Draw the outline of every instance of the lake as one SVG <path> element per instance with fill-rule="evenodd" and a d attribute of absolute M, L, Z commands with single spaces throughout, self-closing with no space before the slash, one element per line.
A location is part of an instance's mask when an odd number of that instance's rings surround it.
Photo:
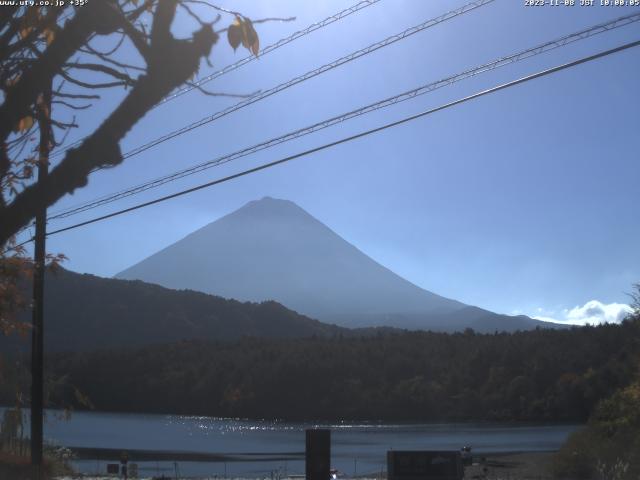
<path fill-rule="evenodd" d="M 56 411 L 47 411 L 45 427 L 45 439 L 50 442 L 71 447 L 84 447 L 165 451 L 198 452 L 213 454 L 224 454 L 224 461 L 181 461 L 176 464 L 172 461 L 138 461 L 140 476 L 165 474 L 173 476 L 177 467 L 180 476 L 238 476 L 265 477 L 304 472 L 305 429 L 315 427 L 330 428 L 332 437 L 332 466 L 349 475 L 372 473 L 385 469 L 386 450 L 414 450 L 418 449 L 457 450 L 466 445 L 473 447 L 473 453 L 557 450 L 577 425 L 452 424 L 350 422 L 338 423 L 298 423 L 278 421 L 256 421 L 189 416 L 80 412 L 74 413 L 70 420 L 62 420 Z M 83 473 L 105 473 L 106 459 L 75 460 L 74 466 Z"/>

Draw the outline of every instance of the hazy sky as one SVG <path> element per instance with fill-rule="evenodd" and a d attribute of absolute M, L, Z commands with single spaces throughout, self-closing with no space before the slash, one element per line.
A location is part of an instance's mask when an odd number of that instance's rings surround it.
<path fill-rule="evenodd" d="M 614 318 L 627 299 L 633 283 L 640 281 L 639 161 L 640 47 L 468 103 L 358 141 L 216 187 L 48 239 L 50 251 L 68 254 L 68 269 L 110 276 L 251 200 L 267 195 L 292 200 L 379 262 L 418 285 L 439 294 L 501 313 L 520 313 L 557 319 Z M 123 166 L 93 175 L 88 187 L 60 201 L 51 211 L 97 197 L 215 157 L 514 52 L 633 11 L 618 7 L 525 7 L 523 0 L 500 0 L 442 24 L 306 82 L 126 161 Z M 208 85 L 217 91 L 246 93 L 270 87 L 397 32 L 466 3 L 461 1 L 383 0 L 377 4 L 291 44 Z M 49 225 L 53 229 L 219 177 L 415 113 L 508 80 L 640 38 L 640 22 L 495 71 L 301 139 L 170 184 L 122 202 Z M 246 1 L 224 4 L 251 17 L 297 16 L 296 22 L 257 25 L 263 47 L 352 4 L 356 1 Z M 151 112 L 125 139 L 123 151 L 236 102 L 190 93 Z M 215 47 L 212 57 L 214 69 L 204 65 L 199 74 L 207 74 L 246 55 L 246 50 L 233 51 L 224 40 Z M 76 138 L 90 131 L 118 97 L 113 93 L 99 107 L 79 117 L 84 128 L 71 136 Z M 189 28 L 185 18 L 176 30 Z"/>

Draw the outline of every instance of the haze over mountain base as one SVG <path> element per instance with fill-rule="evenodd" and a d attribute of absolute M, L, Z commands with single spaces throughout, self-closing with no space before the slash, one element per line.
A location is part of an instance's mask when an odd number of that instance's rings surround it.
<path fill-rule="evenodd" d="M 137 279 L 175 289 L 189 289 L 240 300 L 257 302 L 274 300 L 299 313 L 316 319 L 350 328 L 378 326 L 451 331 L 473 328 L 479 331 L 511 331 L 553 325 L 524 316 L 501 315 L 440 296 L 417 286 L 376 262 L 293 202 L 266 197 L 260 200 L 250 202 L 239 209 L 200 229 L 116 275 L 120 279 Z"/>

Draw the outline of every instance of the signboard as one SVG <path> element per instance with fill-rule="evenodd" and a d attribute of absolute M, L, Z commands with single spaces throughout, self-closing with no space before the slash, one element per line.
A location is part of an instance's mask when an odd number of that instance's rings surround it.
<path fill-rule="evenodd" d="M 461 455 L 459 451 L 387 451 L 388 480 L 461 480 L 464 474 L 461 459 Z"/>

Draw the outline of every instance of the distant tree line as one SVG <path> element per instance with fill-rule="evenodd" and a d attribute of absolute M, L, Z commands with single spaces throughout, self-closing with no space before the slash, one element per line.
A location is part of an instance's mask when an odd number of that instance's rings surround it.
<path fill-rule="evenodd" d="M 299 419 L 358 419 L 452 421 L 586 421 L 598 403 L 635 381 L 640 363 L 640 318 L 631 318 L 621 324 L 560 330 L 539 330 L 513 333 L 477 334 L 471 330 L 454 334 L 426 332 L 385 333 L 359 338 L 337 336 L 332 338 L 278 339 L 245 338 L 233 343 L 189 341 L 141 348 L 78 353 L 53 354 L 46 360 L 53 378 L 67 378 L 51 395 L 54 404 L 86 407 L 90 402 L 98 410 L 206 415 L 230 417 Z M 14 368 L 13 379 L 0 387 L 0 401 L 11 404 L 15 397 L 15 384 L 29 378 Z"/>

